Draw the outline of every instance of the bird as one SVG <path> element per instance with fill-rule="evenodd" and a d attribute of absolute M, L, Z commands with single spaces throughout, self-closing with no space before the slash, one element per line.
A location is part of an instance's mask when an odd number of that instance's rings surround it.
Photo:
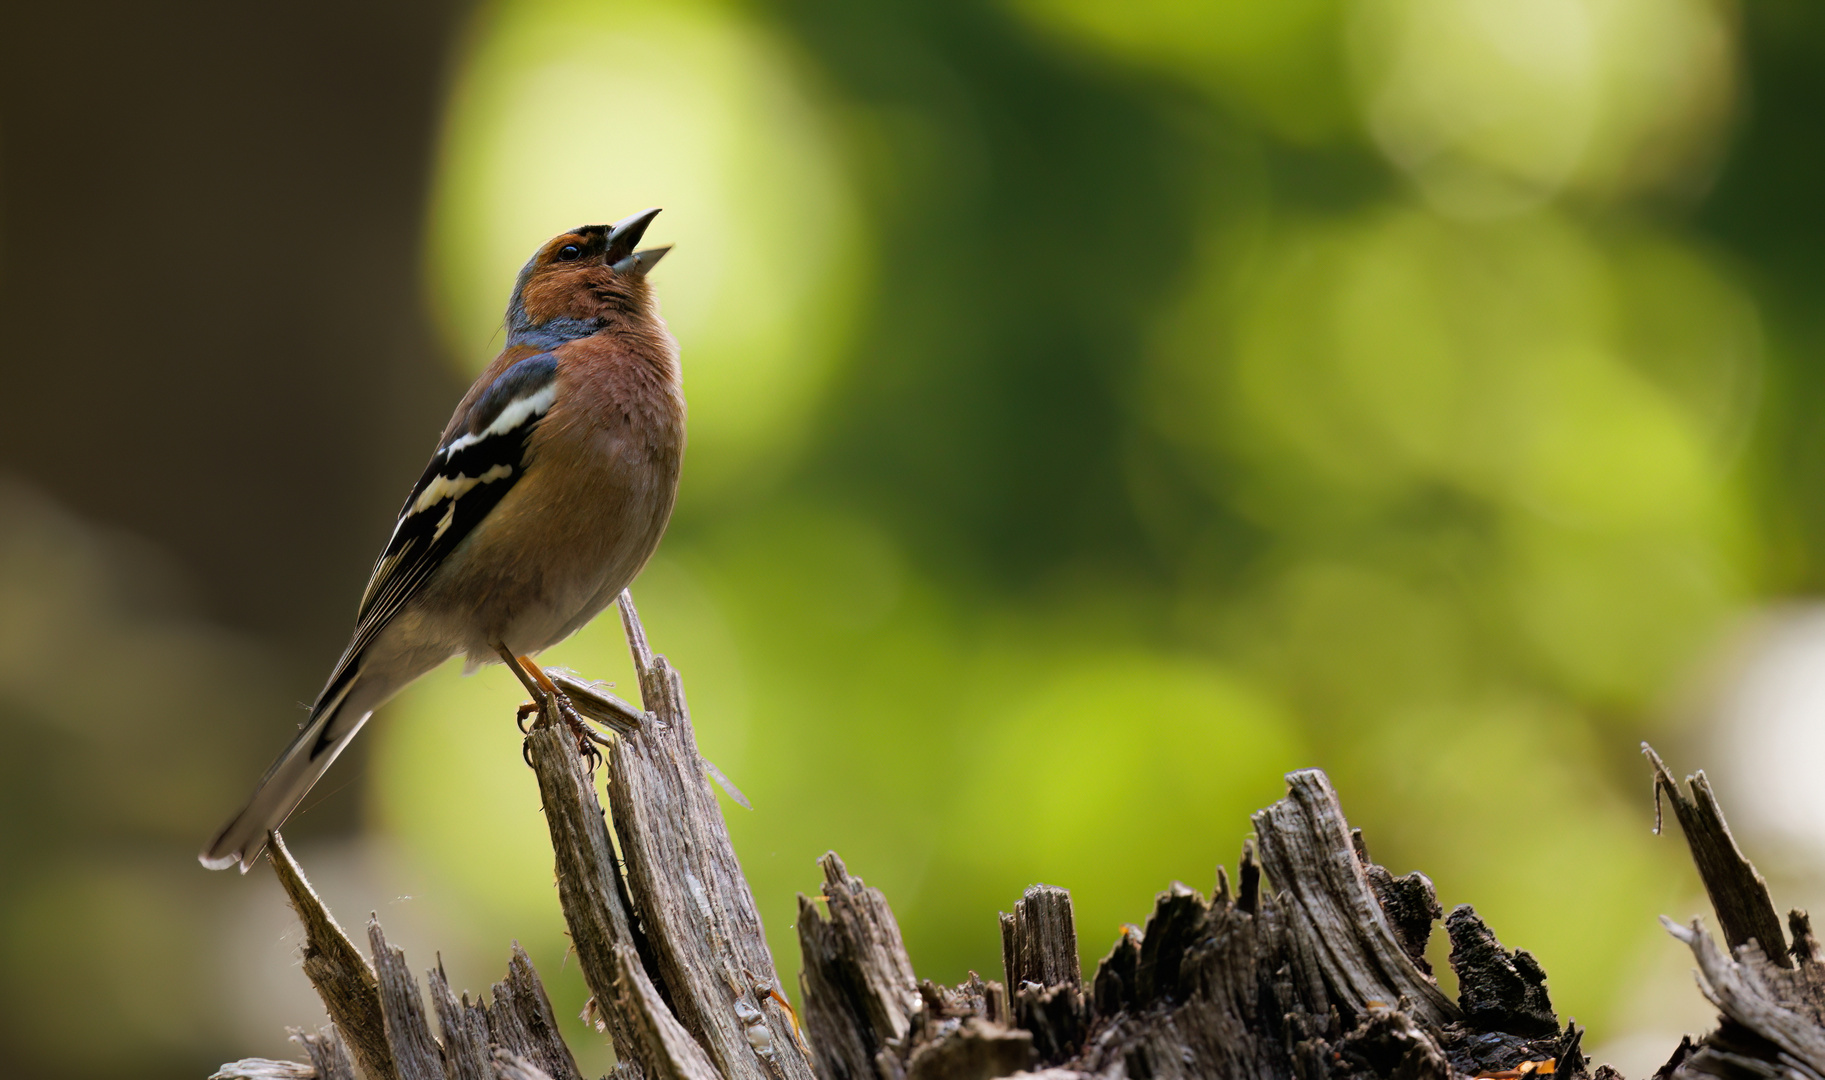
<path fill-rule="evenodd" d="M 658 211 L 655 207 L 613 224 L 582 226 L 542 244 L 519 273 L 506 308 L 504 347 L 459 401 L 421 477 L 407 496 L 359 603 L 354 631 L 299 732 L 261 778 L 249 800 L 198 856 L 207 868 L 249 870 L 265 845 L 378 708 L 417 679 L 459 654 L 469 670 L 495 662 L 507 664 L 533 694 L 563 698 L 531 657 L 570 636 L 617 598 L 652 556 L 669 522 L 681 476 L 686 420 L 678 347 L 661 317 L 648 275 L 671 246 L 635 250 Z"/>

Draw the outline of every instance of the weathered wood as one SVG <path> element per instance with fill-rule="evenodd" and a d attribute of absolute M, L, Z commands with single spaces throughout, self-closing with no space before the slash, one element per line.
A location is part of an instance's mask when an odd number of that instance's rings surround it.
<path fill-rule="evenodd" d="M 1557 1056 L 1561 1079 L 1584 1077 L 1576 1028 L 1560 1032 L 1532 958 L 1505 950 L 1468 908 L 1449 920 L 1464 1006 L 1423 1013 L 1403 985 L 1435 986 L 1413 960 L 1430 934 L 1437 903 L 1424 877 L 1395 878 L 1371 862 L 1320 774 L 1291 775 L 1288 797 L 1256 816 L 1261 864 L 1247 847 L 1235 899 L 1222 872 L 1213 901 L 1178 883 L 1160 895 L 1143 929 L 1125 928 L 1085 996 L 1068 892 L 1049 887 L 1030 888 L 1003 922 L 1004 964 L 1016 990 L 975 978 L 953 989 L 917 981 L 886 898 L 851 875 L 833 853 L 822 860 L 828 916 L 801 896 L 800 923 L 806 1013 L 822 1080 L 987 1080 L 1043 1065 L 1050 1080 L 1129 1077 L 1297 1080 L 1456 1080 Z M 741 982 L 714 983 L 740 952 L 726 939 L 744 933 L 759 943 L 759 923 L 730 916 L 729 881 L 745 889 L 721 831 L 692 832 L 716 806 L 691 742 L 677 676 L 648 651 L 631 617 L 630 638 L 655 707 L 647 725 L 610 748 L 616 795 L 650 794 L 641 803 L 613 804 L 631 842 L 625 885 L 608 858 L 586 915 L 611 930 L 612 894 L 655 936 L 652 961 L 640 956 L 635 933 L 608 944 L 609 993 L 597 991 L 596 1010 L 631 1035 L 617 1075 L 705 1080 L 740 1075 L 784 1077 L 805 1052 L 790 1028 L 773 1024 L 766 978 L 744 966 Z M 429 979 L 445 1040 L 433 1040 L 401 954 L 387 946 L 377 924 L 371 926 L 389 1055 L 406 1080 L 580 1080 L 529 959 L 518 949 L 489 1006 L 456 1001 L 438 968 Z M 557 848 L 568 848 L 573 877 L 594 843 L 611 852 L 605 825 L 592 842 L 588 825 L 595 796 L 568 731 L 551 721 L 537 726 L 528 741 Z M 693 1014 L 712 1031 L 729 1019 L 745 1053 L 716 1058 L 718 1042 L 682 1022 Z M 634 870 L 638 837 L 654 838 L 669 821 L 673 846 L 654 845 Z M 707 903 L 703 882 L 723 874 L 723 904 Z M 678 848 L 682 835 L 702 845 L 693 858 Z M 726 1006 L 728 1018 L 709 1017 L 706 1002 Z M 1816 956 L 1809 931 L 1796 936 Z"/>
<path fill-rule="evenodd" d="M 1371 1001 L 1392 1002 L 1406 997 L 1410 1014 L 1424 1025 L 1441 1026 L 1457 1018 L 1458 1011 L 1430 977 L 1414 964 L 1368 883 L 1363 862 L 1356 854 L 1349 827 L 1328 778 L 1319 770 L 1302 770 L 1288 776 L 1289 796 L 1253 815 L 1264 872 L 1282 892 L 1290 932 L 1312 945 L 1310 976 L 1321 975 L 1348 1019 L 1365 1014 Z"/>
<path fill-rule="evenodd" d="M 1683 794 L 1657 753 L 1645 742 L 1641 747 L 1653 766 L 1657 812 L 1662 794 L 1669 798 L 1727 943 L 1733 950 L 1753 940 L 1760 943 L 1766 959 L 1780 967 L 1790 967 L 1780 921 L 1764 879 L 1740 849 L 1730 831 L 1703 769 L 1686 779 L 1692 795 Z"/>
<path fill-rule="evenodd" d="M 1012 995 L 1010 1025 L 1028 1033 L 1032 1038 L 1033 1049 L 1039 1061 L 1051 1065 L 1067 1061 L 1081 1049 L 1087 1035 L 1090 1007 L 1081 984 L 1062 983 L 1046 986 L 1030 982 L 1016 989 Z"/>
<path fill-rule="evenodd" d="M 1037 884 L 1027 888 L 1012 913 L 1001 913 L 1005 985 L 1011 990 L 1029 982 L 1044 987 L 1068 984 L 1081 987 L 1082 980 L 1073 910 L 1069 891 L 1053 886 Z"/>
<path fill-rule="evenodd" d="M 816 902 L 800 893 L 796 926 L 801 950 L 800 988 L 809 1036 L 822 1080 L 872 1080 L 877 1076 L 876 1059 L 889 1045 L 904 1041 L 918 997 L 917 982 L 896 921 L 883 894 L 852 875 L 835 852 L 828 852 L 818 861 L 824 873 L 823 898 L 828 906 L 828 918 L 818 912 Z"/>
<path fill-rule="evenodd" d="M 1719 1010 L 1726 1021 L 1677 1066 L 1677 1074 L 1720 1077 L 1735 1080 L 1755 1076 L 1783 1075 L 1814 1080 L 1825 1074 L 1825 1028 L 1820 1019 L 1825 983 L 1816 963 L 1780 966 L 1763 953 L 1758 940 L 1737 947 L 1734 959 L 1715 944 L 1696 917 L 1688 927 L 1662 917 L 1666 929 L 1691 949 L 1700 969 L 1702 992 Z"/>
<path fill-rule="evenodd" d="M 588 681 L 564 669 L 544 668 L 545 673 L 566 695 L 574 707 L 584 716 L 608 728 L 620 737 L 633 737 L 653 721 L 650 715 L 612 693 L 604 684 Z"/>
<path fill-rule="evenodd" d="M 1030 1033 L 1009 1029 L 972 1015 L 944 1037 L 921 1043 L 907 1062 L 905 1080 L 991 1080 L 1024 1071 L 1034 1060 Z"/>
<path fill-rule="evenodd" d="M 697 1041 L 676 1018 L 661 996 L 636 953 L 627 945 L 616 947 L 613 957 L 617 972 L 615 1005 L 619 1011 L 633 1019 L 642 1042 L 644 1076 L 649 1080 L 721 1080 L 721 1076 Z"/>
<path fill-rule="evenodd" d="M 1520 1062 L 1556 1059 L 1559 1079 L 1586 1077 L 1576 1028 L 1559 1029 L 1525 952 L 1508 953 L 1468 909 L 1457 913 L 1459 979 L 1478 1007 L 1466 1014 L 1442 994 L 1408 949 L 1424 947 L 1438 909 L 1428 881 L 1415 875 L 1397 879 L 1371 862 L 1321 774 L 1289 775 L 1289 796 L 1255 816 L 1259 844 L 1245 847 L 1239 890 L 1232 900 L 1225 872 L 1212 900 L 1177 882 L 1159 895 L 1144 928 L 1126 927 L 1097 972 L 1089 1002 L 1071 996 L 1074 953 L 1060 948 L 1069 899 L 1057 890 L 1030 891 L 1003 924 L 1006 972 L 1023 983 L 1013 991 L 1013 1026 L 994 1014 L 999 985 L 974 981 L 949 991 L 921 982 L 903 1032 L 865 1042 L 872 1026 L 856 1022 L 876 1002 L 896 1000 L 892 993 L 868 992 L 863 972 L 893 971 L 897 983 L 903 949 L 885 950 L 894 961 L 857 964 L 872 925 L 892 925 L 885 901 L 826 858 L 830 919 L 801 899 L 800 926 L 808 1023 L 826 1078 L 986 1077 L 1050 1062 L 1043 1075 L 1055 1080 L 1143 1076 L 1163 1080 L 1449 1080 L 1514 1070 Z M 865 923 L 839 897 L 869 898 Z M 1525 1031 L 1497 1031 L 1487 1023 L 1516 1017 Z M 1051 947 L 1021 944 L 1028 931 L 1052 939 Z"/>
<path fill-rule="evenodd" d="M 592 780 L 580 761 L 575 741 L 557 716 L 544 716 L 525 740 L 526 754 L 537 776 L 554 854 L 560 903 L 585 982 L 598 1007 L 618 1058 L 641 1065 L 642 1043 L 630 1020 L 611 1006 L 614 999 L 614 946 L 634 941 L 634 933 L 608 829 Z"/>
<path fill-rule="evenodd" d="M 251 1058 L 225 1064 L 207 1080 L 315 1080 L 317 1073 L 312 1064 L 289 1061 L 259 1058 Z"/>
<path fill-rule="evenodd" d="M 1090 1003 L 1084 991 L 1072 905 L 1068 890 L 1041 884 L 1028 887 L 1012 912 L 1000 914 L 1005 984 L 1011 997 L 1012 1025 L 1031 1034 L 1034 1049 L 1041 1063 L 1058 1064 L 1076 1054 L 1085 1039 Z"/>
<path fill-rule="evenodd" d="M 480 1003 L 469 1003 L 466 993 L 460 1002 L 451 991 L 440 957 L 438 964 L 427 971 L 427 981 L 434 1010 L 438 1018 L 444 1072 L 448 1080 L 495 1080 L 486 1007 Z"/>
<path fill-rule="evenodd" d="M 444 1080 L 441 1048 L 431 1034 L 420 993 L 400 949 L 389 946 L 377 918 L 370 916 L 368 935 L 378 981 L 386 1035 L 395 1065 L 402 1080 Z"/>
<path fill-rule="evenodd" d="M 695 740 L 681 680 L 665 659 L 652 653 L 630 597 L 625 591 L 618 600 L 646 710 L 654 719 L 631 736 L 617 739 L 608 752 L 610 807 L 624 858 L 627 892 L 651 947 L 654 979 L 679 1022 L 692 1034 L 726 1080 L 814 1080 L 808 1056 L 798 1043 L 789 1014 L 758 986 L 776 987 L 779 981 L 752 894 L 743 876 Z M 770 1061 L 756 1052 L 753 1012 L 759 1013 L 773 1052 Z"/>
<path fill-rule="evenodd" d="M 561 1035 L 546 991 L 528 956 L 517 941 L 513 943 L 507 978 L 492 987 L 492 1002 L 488 1015 L 493 1023 L 494 1042 L 531 1063 L 553 1080 L 582 1080 L 581 1071 Z"/>
<path fill-rule="evenodd" d="M 1557 1034 L 1558 1026 L 1545 985 L 1545 972 L 1526 950 L 1507 952 L 1470 905 L 1456 906 L 1445 923 L 1452 945 L 1449 962 L 1460 979 L 1460 1004 L 1467 1020 L 1484 1030 L 1509 1032 L 1531 1037 Z"/>
<path fill-rule="evenodd" d="M 493 1067 L 496 1080 L 552 1080 L 547 1074 L 526 1058 L 511 1051 L 497 1048 L 493 1053 Z"/>
<path fill-rule="evenodd" d="M 1681 792 L 1657 753 L 1642 744 L 1653 766 L 1657 812 L 1662 795 L 1670 798 L 1729 948 L 1719 949 L 1696 918 L 1686 927 L 1662 917 L 1663 926 L 1690 948 L 1698 964 L 1701 991 L 1721 1012 L 1720 1026 L 1696 1042 L 1685 1039 L 1657 1076 L 1681 1080 L 1767 1080 L 1776 1076 L 1793 1080 L 1818 1080 L 1825 1072 L 1825 971 L 1807 913 L 1794 909 L 1788 919 L 1791 946 L 1783 935 L 1764 879 L 1737 845 L 1703 771 L 1688 778 L 1690 797 Z"/>
<path fill-rule="evenodd" d="M 1399 878 L 1374 863 L 1321 772 L 1291 773 L 1286 797 L 1255 815 L 1234 887 L 1221 867 L 1211 899 L 1178 882 L 1159 894 L 1143 927 L 1125 927 L 1087 985 L 1080 965 L 1069 893 L 1051 886 L 1030 887 L 1001 920 L 1005 985 L 976 977 L 949 989 L 918 979 L 887 900 L 827 853 L 822 897 L 799 897 L 800 980 L 812 1049 L 807 1050 L 774 993 L 778 977 L 693 735 L 679 675 L 649 648 L 630 600 L 621 603 L 644 710 L 568 674 L 551 673 L 576 710 L 617 732 L 607 754 L 611 816 L 606 816 L 556 700 L 545 704 L 525 746 L 546 804 L 562 905 L 592 998 L 591 1009 L 616 1042 L 618 1080 L 813 1080 L 842 1080 L 993 1080 L 1020 1072 L 1030 1080 L 1539 1080 L 1622 1080 L 1608 1067 L 1590 1074 L 1578 1030 L 1555 1017 L 1542 968 L 1524 949 L 1508 950 L 1467 904 L 1444 919 L 1460 994 L 1454 1003 L 1439 989 L 1423 954 L 1442 912 L 1430 880 L 1415 872 Z M 1825 965 L 1804 912 L 1789 916 L 1789 949 L 1762 879 L 1737 846 L 1701 772 L 1684 795 L 1656 757 L 1656 794 L 1670 796 L 1734 952 L 1714 945 L 1698 925 L 1669 927 L 1695 953 L 1707 995 L 1724 1015 L 1717 1031 L 1683 1045 L 1656 1080 L 1825 1080 Z M 392 1072 L 361 1080 L 582 1080 L 532 963 L 516 944 L 508 972 L 486 1003 L 455 998 L 440 966 L 427 975 L 442 1040 L 435 1039 L 403 957 L 371 923 L 372 970 L 328 915 L 275 835 L 273 862 L 307 929 L 306 969 L 335 1016 L 372 1008 L 381 1042 L 367 1052 Z M 251 1059 L 222 1067 L 221 1080 L 355 1080 L 350 1057 L 334 1027 L 302 1037 L 312 1064 Z"/>
<path fill-rule="evenodd" d="M 302 966 L 366 1080 L 401 1080 L 389 1050 L 376 975 L 329 912 L 297 866 L 278 832 L 268 837 L 267 854 L 277 876 L 306 932 Z"/>
<path fill-rule="evenodd" d="M 1485 1028 L 1448 1001 L 1403 945 L 1403 936 L 1421 946 L 1430 932 L 1430 883 L 1395 878 L 1369 862 L 1359 835 L 1351 835 L 1330 785 L 1318 773 L 1292 773 L 1287 798 L 1254 816 L 1259 845 L 1246 847 L 1237 897 L 1229 901 L 1225 873 L 1211 902 L 1181 884 L 1161 893 L 1143 931 L 1126 930 L 1097 971 L 1091 1034 L 1070 1068 L 1096 1076 L 1118 1068 L 1130 1076 L 1258 1078 L 1262 1080 L 1471 1076 L 1513 1070 L 1519 1062 L 1558 1058 L 1558 1078 L 1585 1076 L 1577 1029 L 1556 1027 L 1538 1039 Z M 1402 881 L 1405 928 L 1397 933 L 1371 882 Z M 1478 972 L 1464 967 L 1458 978 L 1473 995 L 1487 994 Z M 1491 936 L 1483 945 L 1512 969 L 1515 961 Z M 1468 913 L 1460 918 L 1466 929 L 1482 926 Z M 1429 988 L 1423 999 L 1404 988 Z"/>
<path fill-rule="evenodd" d="M 1163 1078 L 1213 1076 L 1283 1080 L 1291 1071 L 1286 1048 L 1296 1036 L 1284 1026 L 1285 1014 L 1299 1011 L 1277 907 L 1269 895 L 1250 897 L 1259 906 L 1250 912 L 1220 896 L 1208 905 L 1195 891 L 1178 884 L 1159 895 L 1144 928 L 1126 927 L 1099 967 L 1094 982 L 1094 1027 L 1080 1056 L 1069 1065 L 1083 1073 L 1100 1074 L 1115 1069 Z"/>
<path fill-rule="evenodd" d="M 319 1080 L 356 1080 L 356 1073 L 347 1047 L 334 1023 L 323 1026 L 315 1035 L 298 1028 L 289 1029 L 288 1033 L 291 1041 L 298 1043 L 304 1048 Z"/>
<path fill-rule="evenodd" d="M 1038 1061 L 1033 1033 L 1009 1027 L 1009 998 L 1001 984 L 975 978 L 953 989 L 916 981 L 894 918 L 883 895 L 852 875 L 833 852 L 821 858 L 829 917 L 820 916 L 813 900 L 800 895 L 801 984 L 810 1036 L 823 1080 L 986 1080 L 1030 1067 Z M 1081 989 L 1063 981 L 1055 989 L 1081 994 Z"/>

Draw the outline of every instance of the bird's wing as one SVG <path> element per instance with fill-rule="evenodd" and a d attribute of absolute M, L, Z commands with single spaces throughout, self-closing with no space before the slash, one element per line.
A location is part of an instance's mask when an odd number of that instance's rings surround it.
<path fill-rule="evenodd" d="M 519 361 L 506 369 L 470 407 L 464 420 L 436 451 L 402 508 L 390 539 L 376 563 L 359 608 L 356 631 L 318 701 L 331 701 L 354 672 L 361 652 L 418 591 L 448 555 L 480 523 L 523 476 L 530 436 L 552 405 L 556 393 L 558 361 L 553 353 L 543 353 Z"/>

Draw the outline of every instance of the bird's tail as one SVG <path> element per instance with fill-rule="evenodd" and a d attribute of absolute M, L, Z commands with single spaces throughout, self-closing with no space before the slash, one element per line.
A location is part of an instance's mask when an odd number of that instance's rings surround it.
<path fill-rule="evenodd" d="M 263 776 L 246 806 L 228 822 L 198 858 L 209 869 L 224 869 L 239 862 L 242 873 L 246 873 L 264 849 L 268 833 L 282 825 L 371 715 L 375 704 L 369 695 L 360 692 L 358 673 L 324 704 L 314 710 L 309 721 Z"/>

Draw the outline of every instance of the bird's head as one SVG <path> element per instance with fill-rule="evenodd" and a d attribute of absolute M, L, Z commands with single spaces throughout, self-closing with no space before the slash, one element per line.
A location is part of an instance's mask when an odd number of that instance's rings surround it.
<path fill-rule="evenodd" d="M 651 312 L 651 294 L 645 276 L 670 249 L 670 245 L 635 251 L 646 229 L 661 210 L 654 207 L 611 225 L 587 225 L 562 233 L 543 244 L 520 272 L 510 299 L 506 319 L 510 345 L 525 344 L 547 348 L 609 328 L 639 320 Z"/>

